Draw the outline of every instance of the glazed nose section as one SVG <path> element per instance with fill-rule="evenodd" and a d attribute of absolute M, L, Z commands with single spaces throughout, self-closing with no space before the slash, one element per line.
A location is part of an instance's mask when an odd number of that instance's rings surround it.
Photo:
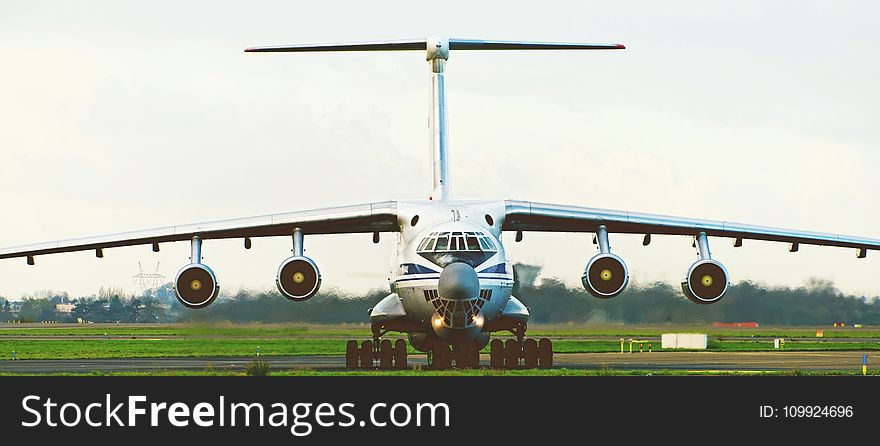
<path fill-rule="evenodd" d="M 441 273 L 438 285 L 438 293 L 441 298 L 457 300 L 473 298 L 479 296 L 480 286 L 478 277 L 473 267 L 465 263 L 459 262 L 455 262 L 446 266 Z"/>

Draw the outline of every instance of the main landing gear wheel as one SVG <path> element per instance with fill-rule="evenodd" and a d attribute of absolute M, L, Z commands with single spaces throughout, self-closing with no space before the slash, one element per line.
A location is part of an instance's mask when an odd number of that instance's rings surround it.
<path fill-rule="evenodd" d="M 479 349 L 477 345 L 462 344 L 464 345 L 456 345 L 452 347 L 453 356 L 456 368 L 462 369 L 467 368 L 479 368 Z"/>
<path fill-rule="evenodd" d="M 504 368 L 509 369 L 514 369 L 519 367 L 519 358 L 521 353 L 521 349 L 519 341 L 515 339 L 508 339 L 505 343 L 504 364 Z"/>
<path fill-rule="evenodd" d="M 465 368 L 466 361 L 466 357 L 465 346 L 461 345 L 452 345 L 452 354 L 455 365 L 455 367 L 461 369 Z"/>
<path fill-rule="evenodd" d="M 537 349 L 538 351 L 538 367 L 543 368 L 551 368 L 553 365 L 553 359 L 552 340 L 545 338 L 541 338 L 538 343 Z"/>
<path fill-rule="evenodd" d="M 393 366 L 393 353 L 394 355 L 392 344 L 390 340 L 386 339 L 380 341 L 379 346 L 379 368 L 384 369 L 391 369 Z"/>
<path fill-rule="evenodd" d="M 505 352 L 503 340 L 495 338 L 491 340 L 490 345 L 490 367 L 496 369 L 500 369 L 504 367 L 504 356 Z"/>
<path fill-rule="evenodd" d="M 538 366 L 538 343 L 534 338 L 529 338 L 524 341 L 523 346 L 523 359 L 524 367 L 528 369 L 535 368 Z"/>
<path fill-rule="evenodd" d="M 520 358 L 522 358 L 522 368 L 550 368 L 553 364 L 552 342 L 548 339 L 544 338 L 537 340 L 529 337 L 521 342 L 516 339 L 510 339 L 503 341 L 500 339 L 492 339 L 489 344 L 490 350 L 490 367 L 497 369 L 513 369 L 520 368 Z"/>
<path fill-rule="evenodd" d="M 354 369 L 358 368 L 359 362 L 359 353 L 358 342 L 355 340 L 349 340 L 346 345 L 346 369 Z"/>
<path fill-rule="evenodd" d="M 452 353 L 448 345 L 442 343 L 438 343 L 431 347 L 430 355 L 429 355 L 431 367 L 436 370 L 439 370 L 451 368 L 452 364 Z"/>
<path fill-rule="evenodd" d="M 360 365 L 361 369 L 373 369 L 373 344 L 371 340 L 365 340 L 362 344 L 359 353 L 360 361 Z"/>
<path fill-rule="evenodd" d="M 468 352 L 469 366 L 472 368 L 480 368 L 480 347 L 476 344 L 469 347 Z"/>
<path fill-rule="evenodd" d="M 397 339 L 395 342 L 393 352 L 394 366 L 398 369 L 405 369 L 408 367 L 407 362 L 407 356 L 406 341 L 402 339 Z"/>

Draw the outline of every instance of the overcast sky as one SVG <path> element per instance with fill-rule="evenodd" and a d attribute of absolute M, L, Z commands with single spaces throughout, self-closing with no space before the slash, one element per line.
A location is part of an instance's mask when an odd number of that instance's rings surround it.
<path fill-rule="evenodd" d="M 429 76 L 423 53 L 244 54 L 247 46 L 451 35 L 455 37 L 624 43 L 625 52 L 452 52 L 447 69 L 452 182 L 455 198 L 513 198 L 685 216 L 880 238 L 880 86 L 880 32 L 877 2 L 740 1 L 736 2 L 432 2 L 224 2 L 0 1 L 0 246 L 12 245 L 268 213 L 394 199 L 425 199 L 431 187 L 427 128 Z M 138 262 L 171 278 L 187 260 L 189 244 L 177 242 L 153 254 L 148 246 L 106 250 L 102 261 L 89 252 L 38 257 L 36 267 L 27 267 L 23 259 L 0 260 L 0 295 L 15 299 L 39 289 L 69 290 L 74 296 L 94 293 L 101 285 L 134 289 Z M 713 255 L 727 265 L 733 279 L 797 286 L 811 276 L 832 280 L 845 292 L 880 295 L 880 252 L 858 261 L 853 250 L 804 246 L 793 255 L 780 243 L 750 242 L 735 250 L 727 239 L 711 239 Z M 307 237 L 306 248 L 322 269 L 324 286 L 353 292 L 385 287 L 394 241 L 386 235 L 377 246 L 365 235 Z M 245 252 L 239 240 L 205 242 L 204 260 L 218 273 L 222 289 L 273 288 L 276 267 L 290 252 L 288 238 L 254 240 L 254 249 Z M 696 255 L 686 237 L 656 237 L 650 247 L 642 247 L 638 236 L 612 236 L 612 248 L 628 262 L 634 282 L 679 281 Z M 520 244 L 505 236 L 511 259 L 545 265 L 544 274 L 575 284 L 594 249 L 587 234 L 527 234 Z"/>

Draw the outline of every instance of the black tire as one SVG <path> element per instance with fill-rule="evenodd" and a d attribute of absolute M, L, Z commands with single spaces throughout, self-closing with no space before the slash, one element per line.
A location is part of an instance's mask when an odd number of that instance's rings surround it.
<path fill-rule="evenodd" d="M 494 369 L 502 369 L 504 365 L 505 350 L 503 340 L 495 338 L 491 340 L 490 345 L 490 367 Z"/>
<path fill-rule="evenodd" d="M 551 368 L 553 365 L 553 357 L 552 340 L 545 338 L 541 338 L 538 343 L 538 366 L 541 368 Z"/>
<path fill-rule="evenodd" d="M 469 361 L 468 362 L 470 367 L 475 369 L 480 368 L 480 351 L 481 349 L 479 344 L 472 344 L 468 350 Z"/>
<path fill-rule="evenodd" d="M 523 348 L 524 368 L 528 369 L 537 368 L 539 363 L 538 354 L 538 343 L 534 338 L 529 338 L 524 341 Z"/>
<path fill-rule="evenodd" d="M 431 348 L 433 360 L 432 368 L 439 370 L 447 369 L 452 366 L 452 354 L 448 345 L 438 342 Z"/>
<path fill-rule="evenodd" d="M 391 340 L 385 339 L 380 341 L 379 348 L 379 368 L 384 369 L 391 369 L 393 366 L 393 356 L 392 345 Z"/>
<path fill-rule="evenodd" d="M 479 350 L 477 344 L 462 344 L 453 346 L 453 356 L 456 368 L 462 369 L 469 368 L 479 368 Z"/>
<path fill-rule="evenodd" d="M 362 342 L 361 348 L 359 352 L 360 360 L 360 365 L 361 369 L 373 369 L 373 344 L 371 340 L 367 340 Z"/>
<path fill-rule="evenodd" d="M 452 358 L 454 362 L 455 367 L 459 369 L 463 369 L 467 367 L 466 358 L 467 360 L 466 349 L 466 345 L 452 345 Z"/>
<path fill-rule="evenodd" d="M 354 369 L 358 368 L 359 362 L 358 342 L 355 340 L 349 340 L 346 345 L 346 369 Z"/>
<path fill-rule="evenodd" d="M 407 358 L 407 342 L 403 339 L 397 339 L 394 344 L 394 366 L 398 369 L 405 369 L 408 367 Z"/>
<path fill-rule="evenodd" d="M 515 339 L 508 339 L 505 344 L 504 367 L 508 369 L 515 369 L 519 367 L 519 358 L 521 354 L 521 349 L 519 341 Z"/>

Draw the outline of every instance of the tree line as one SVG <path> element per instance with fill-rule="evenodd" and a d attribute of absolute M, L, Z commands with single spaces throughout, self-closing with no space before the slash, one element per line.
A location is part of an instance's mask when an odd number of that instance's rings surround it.
<path fill-rule="evenodd" d="M 594 298 L 580 287 L 572 287 L 555 278 L 538 279 L 541 270 L 539 266 L 518 264 L 514 268 L 516 279 L 514 293 L 531 311 L 533 323 L 593 322 L 666 323 L 757 322 L 761 324 L 788 325 L 823 325 L 839 322 L 880 325 L 880 299 L 843 294 L 830 281 L 811 279 L 801 287 L 773 287 L 746 281 L 731 286 L 726 296 L 719 303 L 708 305 L 694 304 L 685 298 L 678 287 L 662 282 L 632 285 L 618 297 L 606 300 Z M 233 295 L 224 295 L 209 307 L 199 310 L 187 310 L 175 300 L 170 283 L 136 296 L 119 295 L 113 290 L 103 290 L 100 295 L 70 300 L 65 293 L 29 297 L 23 300 L 16 319 L 24 321 L 54 320 L 61 322 L 91 321 L 96 322 L 159 322 L 192 321 L 347 323 L 368 323 L 367 311 L 388 294 L 386 290 L 376 290 L 358 295 L 349 295 L 331 290 L 323 292 L 304 302 L 290 302 L 275 291 L 267 292 L 241 291 Z M 7 301 L 0 304 L 0 322 L 14 319 Z M 58 313 L 56 303 L 71 303 L 75 306 L 70 313 Z"/>

